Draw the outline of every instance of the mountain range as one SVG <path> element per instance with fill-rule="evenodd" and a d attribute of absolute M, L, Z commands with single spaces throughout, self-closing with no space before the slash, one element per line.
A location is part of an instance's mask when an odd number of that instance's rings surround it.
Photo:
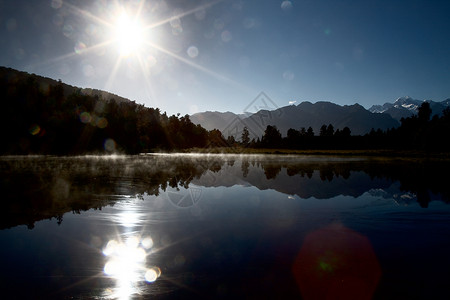
<path fill-rule="evenodd" d="M 386 113 L 390 115 L 395 119 L 399 121 L 403 118 L 407 118 L 418 113 L 418 109 L 424 101 L 413 99 L 407 96 L 398 98 L 394 103 L 386 103 L 382 105 L 374 105 L 367 110 L 373 113 Z M 430 103 L 430 107 L 435 115 L 441 116 L 444 109 L 450 105 L 450 98 L 441 102 L 437 102 L 430 100 L 426 100 L 426 102 Z"/>
<path fill-rule="evenodd" d="M 288 128 L 298 129 L 311 127 L 317 136 L 322 125 L 332 124 L 335 130 L 349 127 L 352 135 L 364 135 L 374 129 L 385 130 L 398 127 L 401 119 L 414 115 L 423 101 L 413 99 L 409 97 L 398 98 L 394 103 L 386 103 L 382 105 L 375 105 L 368 109 L 358 104 L 340 106 L 332 102 L 320 101 L 315 103 L 303 102 L 297 105 L 291 105 L 272 110 L 261 110 L 253 114 L 244 114 L 238 115 L 231 112 L 203 112 L 194 114 L 190 116 L 192 122 L 200 125 L 208 130 L 219 129 L 225 137 L 230 136 L 240 139 L 243 128 L 247 127 L 252 138 L 257 138 L 262 136 L 267 125 L 276 126 L 282 135 L 286 136 Z M 441 102 L 428 101 L 434 114 L 441 115 L 443 110 L 450 105 L 450 98 Z"/>
<path fill-rule="evenodd" d="M 374 105 L 367 109 L 358 104 L 340 106 L 331 102 L 321 101 L 315 103 L 303 102 L 297 105 L 291 105 L 271 110 L 263 109 L 253 113 L 236 114 L 232 112 L 215 112 L 208 111 L 194 114 L 190 116 L 192 123 L 200 125 L 208 130 L 219 129 L 225 137 L 230 136 L 240 139 L 243 128 L 248 127 L 251 138 L 259 138 L 263 135 L 267 125 L 275 125 L 285 137 L 289 128 L 298 129 L 311 127 L 317 136 L 322 125 L 332 124 L 335 130 L 349 127 L 352 135 L 364 135 L 374 129 L 380 129 L 384 130 L 399 127 L 401 118 L 409 117 L 417 113 L 418 107 L 424 102 L 410 97 L 400 97 L 392 103 L 388 102 L 382 105 Z M 0 67 L 0 79 L 15 82 L 33 76 L 37 82 L 41 90 L 47 91 L 50 86 L 61 85 L 65 96 L 75 93 L 79 93 L 90 96 L 97 96 L 104 99 L 113 99 L 118 103 L 132 101 L 125 98 L 105 91 L 88 88 L 79 88 L 48 78 L 15 70 L 10 68 Z M 433 113 L 440 116 L 445 108 L 450 107 L 450 98 L 440 102 L 428 100 Z"/>

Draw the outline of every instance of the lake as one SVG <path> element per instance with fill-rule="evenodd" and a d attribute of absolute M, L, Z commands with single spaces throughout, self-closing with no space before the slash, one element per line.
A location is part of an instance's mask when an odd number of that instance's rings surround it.
<path fill-rule="evenodd" d="M 0 158 L 0 189 L 2 204 L 0 215 L 0 287 L 4 298 L 83 299 L 232 299 L 236 298 L 295 299 L 450 299 L 450 185 L 448 179 L 449 162 L 424 159 L 277 155 L 235 155 L 155 154 L 135 156 L 115 156 L 51 157 L 41 156 Z"/>

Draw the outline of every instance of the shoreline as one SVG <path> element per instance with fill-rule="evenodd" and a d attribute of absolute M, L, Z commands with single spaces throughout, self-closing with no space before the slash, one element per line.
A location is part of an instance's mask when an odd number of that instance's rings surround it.
<path fill-rule="evenodd" d="M 393 158 L 397 157 L 402 158 L 432 158 L 450 160 L 450 153 L 446 152 L 431 152 L 415 150 L 389 150 L 385 149 L 381 150 L 333 150 L 317 149 L 305 150 L 285 149 L 251 148 L 244 148 L 238 147 L 230 148 L 221 147 L 217 148 L 192 148 L 181 151 L 181 153 L 217 154 L 258 154 L 281 155 L 288 155 L 325 156 L 358 156 L 381 157 L 386 157 Z"/>
<path fill-rule="evenodd" d="M 128 157 L 163 154 L 168 155 L 184 154 L 201 155 L 215 154 L 234 155 L 266 155 L 319 156 L 364 157 L 374 157 L 396 159 L 426 159 L 450 161 L 450 152 L 431 152 L 416 150 L 389 150 L 385 149 L 381 150 L 327 150 L 323 149 L 307 150 L 284 149 L 278 148 L 271 149 L 267 148 L 224 147 L 216 147 L 214 148 L 196 148 L 182 149 L 171 151 L 164 151 L 160 149 L 153 149 L 147 152 L 131 154 L 127 153 L 99 153 L 69 154 L 65 155 L 55 154 L 1 154 L 0 158 L 25 157 L 113 157 L 117 158 L 124 157 Z"/>

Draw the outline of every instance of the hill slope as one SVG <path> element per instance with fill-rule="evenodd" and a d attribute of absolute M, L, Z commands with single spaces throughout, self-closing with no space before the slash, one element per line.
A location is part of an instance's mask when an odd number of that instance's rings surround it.
<path fill-rule="evenodd" d="M 107 92 L 97 90 L 77 88 L 52 79 L 10 69 L 0 67 L 0 98 L 2 102 L 2 118 L 0 118 L 0 127 L 4 129 L 0 146 L 0 154 L 55 154 L 60 155 L 94 153 L 113 153 L 117 152 L 134 153 L 148 152 L 152 149 L 162 149 L 166 150 L 196 147 L 203 147 L 208 144 L 209 135 L 208 131 L 201 127 L 193 124 L 188 117 L 169 116 L 160 113 L 159 109 L 148 108 L 129 100 Z"/>
<path fill-rule="evenodd" d="M 50 78 L 24 72 L 9 68 L 4 67 L 0 67 L 0 78 L 5 82 L 13 82 L 11 83 L 22 81 L 31 80 L 31 77 L 38 85 L 38 87 L 41 91 L 46 92 L 53 86 L 61 85 L 63 89 L 63 93 L 65 97 L 66 97 L 74 93 L 79 93 L 83 95 L 92 96 L 97 96 L 105 100 L 114 100 L 119 103 L 122 102 L 134 102 L 128 99 L 106 91 L 96 89 L 88 88 L 81 88 L 77 87 L 64 83 L 59 80 L 55 80 Z"/>

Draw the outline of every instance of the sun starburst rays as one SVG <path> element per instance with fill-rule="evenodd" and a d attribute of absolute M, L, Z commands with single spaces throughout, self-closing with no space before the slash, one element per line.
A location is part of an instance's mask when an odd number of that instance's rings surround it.
<path fill-rule="evenodd" d="M 196 7 L 193 9 L 183 12 L 171 17 L 148 25 L 145 29 L 147 30 L 155 28 L 166 24 L 172 22 L 170 21 L 177 18 L 181 18 L 189 15 L 194 14 L 199 11 L 213 6 L 223 1 L 224 0 L 217 0 Z"/>
<path fill-rule="evenodd" d="M 142 76 L 146 83 L 144 87 L 148 97 L 154 101 L 155 87 L 152 83 L 153 75 L 165 70 L 164 59 L 158 56 L 167 56 L 180 63 L 203 73 L 209 77 L 243 90 L 249 90 L 237 82 L 196 62 L 165 45 L 171 37 L 175 39 L 181 37 L 165 35 L 159 28 L 171 23 L 174 19 L 180 19 L 211 7 L 223 1 L 218 0 L 203 4 L 192 9 L 180 12 L 162 20 L 149 20 L 146 11 L 148 2 L 144 0 L 128 4 L 117 1 L 111 2 L 99 9 L 98 13 L 75 6 L 66 2 L 62 3 L 68 13 L 88 22 L 98 29 L 98 33 L 95 38 L 81 39 L 76 41 L 73 52 L 39 63 L 39 65 L 47 64 L 51 65 L 62 62 L 74 61 L 81 56 L 86 56 L 85 62 L 90 60 L 87 55 L 98 54 L 98 62 L 90 62 L 94 64 L 103 63 L 97 67 L 101 71 L 97 74 L 107 74 L 107 79 L 103 88 L 107 90 L 113 88 L 118 78 L 125 72 L 130 77 Z M 135 72 L 140 69 L 140 75 Z M 110 59 L 114 60 L 107 64 Z"/>

